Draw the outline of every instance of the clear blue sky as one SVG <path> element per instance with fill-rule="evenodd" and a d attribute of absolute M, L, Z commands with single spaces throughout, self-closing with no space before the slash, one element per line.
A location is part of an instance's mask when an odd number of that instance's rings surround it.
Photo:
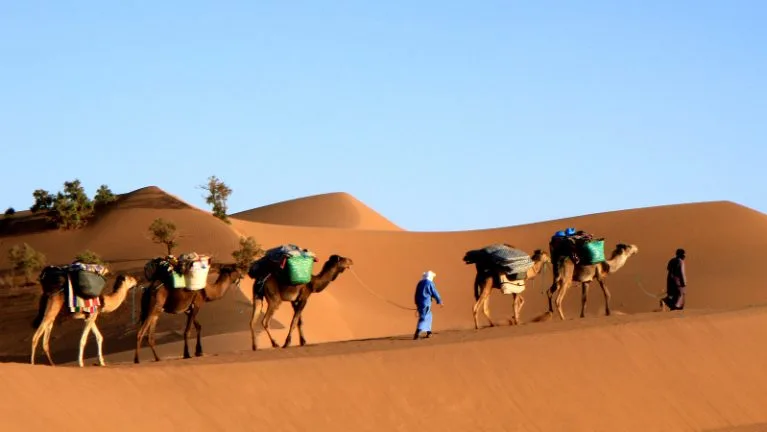
<path fill-rule="evenodd" d="M 118 194 L 153 184 L 207 209 L 198 186 L 210 175 L 217 175 L 234 189 L 229 206 L 233 212 L 301 196 L 334 191 L 347 191 L 405 228 L 413 230 L 458 230 L 510 225 L 604 211 L 663 204 L 728 199 L 767 213 L 767 148 L 767 2 L 757 1 L 403 1 L 182 1 L 133 2 L 4 1 L 0 7 L 0 137 L 2 157 L 0 206 L 27 209 L 36 188 L 58 191 L 65 180 L 80 178 L 91 195 L 104 182 Z"/>

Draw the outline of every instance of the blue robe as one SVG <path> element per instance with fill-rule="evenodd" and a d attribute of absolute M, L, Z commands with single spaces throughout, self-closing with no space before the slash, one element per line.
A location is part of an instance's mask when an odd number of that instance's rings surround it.
<path fill-rule="evenodd" d="M 430 332 L 432 325 L 432 315 L 431 308 L 432 296 L 439 305 L 443 303 L 434 283 L 428 279 L 422 279 L 417 284 L 414 298 L 417 311 L 419 316 L 417 326 L 417 330 Z"/>

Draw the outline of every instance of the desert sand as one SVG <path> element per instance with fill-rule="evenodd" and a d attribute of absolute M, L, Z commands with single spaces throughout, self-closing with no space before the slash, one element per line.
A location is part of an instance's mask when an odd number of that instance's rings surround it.
<path fill-rule="evenodd" d="M 57 322 L 50 345 L 57 367 L 48 367 L 41 352 L 36 365 L 29 365 L 30 341 L 40 287 L 1 287 L 0 370 L 4 390 L 0 407 L 4 430 L 79 429 L 92 422 L 73 413 L 81 400 L 97 411 L 98 423 L 115 430 L 351 430 L 646 431 L 767 430 L 767 375 L 761 369 L 767 357 L 763 344 L 767 331 L 767 291 L 760 276 L 767 253 L 767 215 L 729 201 L 685 204 L 602 213 L 520 226 L 461 232 L 409 232 L 348 194 L 334 193 L 292 200 L 233 214 L 231 226 L 155 186 L 127 193 L 85 229 L 69 232 L 42 230 L 35 217 L 23 211 L 0 227 L 0 269 L 8 269 L 7 249 L 22 241 L 45 253 L 49 263 L 64 264 L 84 248 L 98 252 L 114 271 L 136 273 L 147 260 L 164 253 L 164 247 L 150 242 L 146 227 L 159 215 L 176 223 L 183 235 L 178 250 L 210 254 L 219 262 L 230 262 L 240 236 L 253 236 L 264 249 L 290 242 L 315 251 L 320 258 L 315 273 L 331 253 L 351 257 L 355 264 L 323 292 L 311 297 L 303 318 L 309 346 L 272 349 L 265 334 L 259 334 L 259 351 L 250 351 L 251 280 L 245 277 L 240 289 L 200 311 L 205 357 L 181 360 L 184 316 L 162 315 L 157 329 L 161 362 L 153 362 L 145 344 L 140 365 L 132 364 L 138 298 L 131 295 L 117 312 L 99 318 L 108 366 L 94 368 L 96 344 L 89 340 L 86 368 L 75 368 L 82 321 Z M 581 290 L 574 286 L 565 301 L 566 319 L 534 320 L 547 310 L 545 290 L 551 282 L 550 269 L 526 289 L 520 327 L 504 325 L 511 314 L 511 299 L 496 290 L 491 296 L 491 313 L 498 327 L 473 330 L 472 316 L 474 267 L 462 263 L 464 251 L 503 241 L 530 253 L 537 248 L 546 250 L 552 232 L 570 225 L 605 238 L 607 254 L 619 242 L 637 244 L 640 252 L 608 280 L 614 314 L 606 318 L 601 290 L 592 284 L 586 318 L 578 318 Z M 416 321 L 412 290 L 424 270 L 433 270 L 446 306 L 435 310 L 435 338 L 410 341 Z M 677 247 L 686 248 L 690 295 L 684 312 L 658 312 L 658 297 L 664 288 L 665 266 Z M 292 310 L 284 303 L 271 324 L 276 339 L 283 341 Z"/>

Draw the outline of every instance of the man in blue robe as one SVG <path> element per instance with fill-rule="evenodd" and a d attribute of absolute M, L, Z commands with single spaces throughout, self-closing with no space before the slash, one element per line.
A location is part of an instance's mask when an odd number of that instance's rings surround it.
<path fill-rule="evenodd" d="M 422 331 L 426 331 L 426 338 L 431 337 L 432 317 L 431 304 L 432 306 L 432 297 L 442 308 L 444 305 L 433 281 L 436 275 L 433 271 L 428 271 L 423 274 L 422 278 L 417 284 L 415 292 L 415 303 L 418 314 L 418 321 L 413 340 L 417 340 Z"/>

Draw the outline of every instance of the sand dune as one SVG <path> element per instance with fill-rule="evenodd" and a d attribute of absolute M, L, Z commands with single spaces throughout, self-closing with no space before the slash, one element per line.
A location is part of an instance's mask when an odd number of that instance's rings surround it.
<path fill-rule="evenodd" d="M 252 235 L 265 248 L 292 242 L 316 251 L 322 263 L 333 253 L 351 257 L 356 265 L 310 301 L 304 314 L 306 336 L 312 345 L 296 350 L 272 351 L 264 334 L 259 334 L 260 353 L 249 353 L 250 279 L 220 301 L 206 304 L 200 315 L 208 358 L 100 370 L 76 371 L 5 364 L 0 374 L 20 376 L 12 385 L 30 389 L 38 379 L 53 380 L 45 386 L 67 386 L 76 372 L 81 384 L 105 397 L 110 386 L 136 396 L 104 413 L 119 419 L 128 412 L 146 412 L 146 418 L 131 418 L 130 427 L 162 427 L 164 421 L 192 419 L 198 427 L 222 428 L 236 421 L 257 419 L 260 428 L 285 420 L 281 403 L 297 414 L 279 430 L 319 430 L 347 426 L 356 430 L 427 429 L 460 425 L 459 429 L 510 430 L 698 430 L 766 421 L 755 407 L 765 398 L 757 389 L 761 375 L 750 381 L 744 376 L 765 354 L 753 345 L 767 316 L 762 309 L 671 319 L 672 314 L 653 314 L 665 277 L 665 264 L 678 246 L 687 249 L 691 310 L 723 310 L 767 303 L 767 292 L 761 286 L 759 263 L 767 257 L 767 215 L 727 201 L 646 208 L 589 215 L 522 226 L 460 232 L 406 232 L 348 194 L 328 194 L 280 203 L 232 215 L 231 226 L 153 186 L 124 195 L 87 228 L 75 232 L 41 231 L 23 213 L 2 229 L 0 267 L 7 268 L 7 248 L 23 241 L 44 252 L 52 263 L 67 263 L 79 250 L 92 249 L 111 262 L 115 271 L 134 271 L 165 249 L 149 240 L 146 227 L 158 216 L 174 221 L 184 235 L 178 250 L 213 254 L 220 261 L 230 261 L 240 235 Z M 637 244 L 640 252 L 608 280 L 615 317 L 605 318 L 603 298 L 598 286 L 591 287 L 586 320 L 577 319 L 581 294 L 575 286 L 564 303 L 568 322 L 530 322 L 547 309 L 543 289 L 551 283 L 550 270 L 527 289 L 521 327 L 474 330 L 471 316 L 473 267 L 462 263 L 464 251 L 503 241 L 530 252 L 537 248 L 546 249 L 550 234 L 569 225 L 606 238 L 608 253 L 617 242 Z M 0 305 L 4 318 L 0 323 L 0 355 L 5 361 L 26 362 L 39 287 L 4 289 Z M 443 334 L 415 349 L 412 341 L 322 343 L 408 335 L 413 331 L 412 291 L 423 270 L 433 270 L 447 306 L 436 310 L 435 329 Z M 137 298 L 131 295 L 117 312 L 98 318 L 111 361 L 132 359 Z M 58 322 L 51 343 L 56 362 L 73 361 L 83 322 Z M 163 315 L 157 329 L 162 357 L 179 357 L 184 317 Z M 492 317 L 502 325 L 511 312 L 510 298 L 495 291 L 491 298 Z M 186 395 L 193 388 L 205 388 L 207 406 L 226 414 L 205 417 L 193 407 L 199 394 Z M 292 312 L 285 303 L 271 326 L 280 342 Z M 166 418 L 161 417 L 159 400 L 191 397 Z M 693 368 L 678 376 L 664 359 L 672 355 Z M 444 396 L 430 409 L 418 396 L 429 390 Z M 377 397 L 403 397 L 390 401 L 354 396 L 361 388 L 376 389 Z M 696 393 L 695 403 L 669 407 L 668 399 Z M 249 399 L 259 400 L 246 409 L 230 402 Z M 55 411 L 29 421 L 46 422 L 59 415 Z M 332 397 L 323 398 L 316 388 L 327 390 Z M 422 408 L 429 414 L 419 419 L 415 411 Z M 96 378 L 109 387 L 97 391 Z M 142 350 L 142 357 L 149 363 L 149 349 Z M 359 416 L 343 416 L 352 407 Z M 87 356 L 96 354 L 92 341 Z M 566 335 L 557 330 L 577 329 Z M 418 363 L 418 373 L 409 372 Z"/>
<path fill-rule="evenodd" d="M 247 221 L 281 225 L 342 228 L 353 229 L 392 231 L 398 231 L 402 229 L 366 205 L 347 193 L 326 193 L 277 203 L 232 214 L 230 217 Z"/>
<path fill-rule="evenodd" d="M 67 420 L 73 407 L 67 404 L 49 404 L 41 411 L 38 403 L 54 394 L 83 394 L 90 400 L 113 401 L 99 405 L 100 418 L 107 419 L 111 430 L 237 430 L 245 428 L 286 431 L 480 430 L 493 431 L 702 431 L 767 422 L 767 376 L 760 371 L 767 355 L 760 343 L 767 335 L 767 310 L 762 308 L 725 313 L 648 316 L 582 320 L 578 322 L 540 324 L 537 331 L 527 327 L 490 329 L 474 334 L 453 331 L 428 341 L 389 340 L 347 343 L 259 353 L 236 354 L 142 366 L 115 365 L 107 369 L 56 369 L 23 365 L 3 365 L 0 371 L 7 392 L 14 395 L 12 407 L 5 403 L 0 410 L 8 430 L 37 429 L 60 423 L 59 430 L 77 430 L 83 426 Z"/>

